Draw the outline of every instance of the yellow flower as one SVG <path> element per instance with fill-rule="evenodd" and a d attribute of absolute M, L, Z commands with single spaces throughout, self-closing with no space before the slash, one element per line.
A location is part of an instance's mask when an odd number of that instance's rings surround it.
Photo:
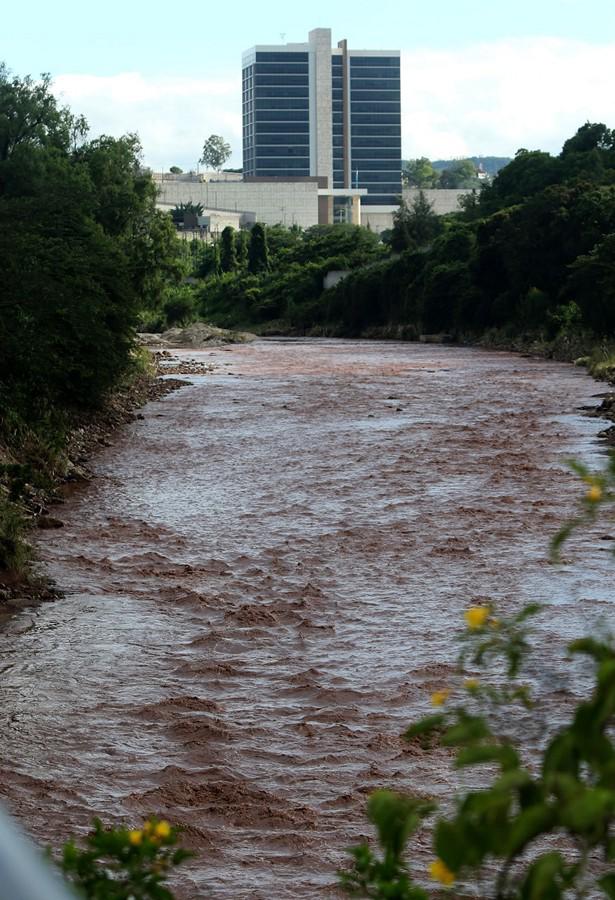
<path fill-rule="evenodd" d="M 171 827 L 168 822 L 163 820 L 157 823 L 154 829 L 155 835 L 160 838 L 168 838 L 171 833 Z"/>
<path fill-rule="evenodd" d="M 486 621 L 489 616 L 489 608 L 474 606 L 465 611 L 464 615 L 468 628 L 472 630 L 480 629 L 484 626 Z"/>
<path fill-rule="evenodd" d="M 446 865 L 442 860 L 436 859 L 429 864 L 429 872 L 432 878 L 437 881 L 446 886 L 451 886 L 455 880 L 455 875 Z"/>
<path fill-rule="evenodd" d="M 137 846 L 141 844 L 143 839 L 143 832 L 140 830 L 129 830 L 128 835 L 129 841 L 132 845 Z"/>
<path fill-rule="evenodd" d="M 433 706 L 442 706 L 447 700 L 450 693 L 450 689 L 445 689 L 438 691 L 434 692 L 431 696 L 431 702 Z"/>
<path fill-rule="evenodd" d="M 600 486 L 596 484 L 592 484 L 589 488 L 586 493 L 586 498 L 589 502 L 594 503 L 599 502 L 602 498 L 602 490 Z"/>
<path fill-rule="evenodd" d="M 153 829 L 153 825 L 151 821 L 150 820 L 146 820 L 143 825 L 143 829 L 144 834 L 148 835 L 152 830 Z"/>
<path fill-rule="evenodd" d="M 467 678 L 464 683 L 465 688 L 470 691 L 476 691 L 480 687 L 480 683 L 479 679 L 475 678 Z"/>

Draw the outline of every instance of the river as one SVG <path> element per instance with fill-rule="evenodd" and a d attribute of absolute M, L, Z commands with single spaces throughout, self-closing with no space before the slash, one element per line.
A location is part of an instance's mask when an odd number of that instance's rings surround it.
<path fill-rule="evenodd" d="M 564 464 L 570 456 L 600 465 L 603 449 L 596 436 L 605 423 L 580 414 L 604 388 L 573 366 L 472 349 L 393 343 L 322 340 L 270 341 L 182 355 L 216 363 L 217 371 L 154 403 L 92 461 L 96 479 L 74 491 L 55 512 L 65 527 L 37 535 L 38 552 L 64 595 L 59 601 L 23 611 L 4 627 L 1 652 L 3 722 L 0 734 L 0 793 L 20 821 L 44 845 L 85 830 L 95 813 L 108 822 L 136 822 L 151 812 L 185 825 L 187 842 L 199 852 L 177 884 L 181 898 L 317 898 L 327 896 L 348 845 L 369 832 L 362 812 L 369 791 L 384 785 L 442 794 L 451 780 L 441 758 L 406 747 L 398 736 L 408 723 L 429 709 L 429 694 L 454 678 L 455 638 L 466 606 L 490 598 L 505 615 L 533 598 L 546 603 L 538 623 L 544 644 L 532 677 L 542 699 L 571 698 L 577 689 L 571 669 L 557 659 L 563 641 L 610 613 L 612 566 L 601 531 L 574 540 L 563 567 L 548 563 L 548 541 L 580 495 L 580 485 Z"/>

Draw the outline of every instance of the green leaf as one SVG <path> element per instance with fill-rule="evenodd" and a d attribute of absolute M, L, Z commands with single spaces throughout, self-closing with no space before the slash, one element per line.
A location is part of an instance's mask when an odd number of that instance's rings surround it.
<path fill-rule="evenodd" d="M 381 790 L 374 793 L 369 799 L 367 810 L 369 819 L 373 822 L 377 829 L 380 843 L 384 850 L 392 853 L 395 857 L 399 857 L 404 849 L 409 836 L 416 830 L 421 820 L 434 809 L 434 805 L 418 798 L 385 790 Z"/>
<path fill-rule="evenodd" d="M 574 833 L 597 837 L 601 836 L 605 831 L 612 815 L 615 810 L 615 792 L 603 789 L 586 789 L 579 792 L 562 810 L 560 815 L 562 823 Z"/>
<path fill-rule="evenodd" d="M 566 731 L 555 737 L 548 746 L 543 759 L 543 776 L 547 778 L 559 773 L 568 773 L 576 776 L 578 774 L 579 760 L 579 756 L 576 742 L 573 736 L 570 732 Z"/>
<path fill-rule="evenodd" d="M 610 900 L 615 900 L 615 873 L 610 873 L 597 880 L 598 884 Z"/>
<path fill-rule="evenodd" d="M 468 862 L 468 849 L 463 831 L 454 823 L 443 820 L 439 820 L 436 826 L 434 838 L 434 847 L 437 855 L 453 873 L 459 871 L 464 864 Z"/>
<path fill-rule="evenodd" d="M 469 716 L 460 711 L 460 718 L 458 722 L 446 731 L 442 737 L 442 744 L 446 746 L 456 746 L 475 743 L 491 736 L 491 732 L 484 718 L 475 716 Z"/>
<path fill-rule="evenodd" d="M 558 900 L 563 894 L 558 878 L 560 882 L 564 871 L 564 861 L 558 852 L 552 852 L 544 855 L 531 865 L 521 887 L 521 897 L 525 900 Z"/>
<path fill-rule="evenodd" d="M 501 765 L 503 770 L 513 769 L 517 767 L 519 763 L 519 757 L 510 744 L 501 745 L 493 744 L 471 746 L 461 749 L 458 754 L 455 763 L 457 768 L 484 763 L 497 762 Z"/>
<path fill-rule="evenodd" d="M 536 614 L 543 608 L 543 604 L 536 603 L 532 603 L 525 606 L 521 611 L 515 618 L 514 621 L 519 624 L 524 622 L 530 617 Z"/>
<path fill-rule="evenodd" d="M 410 740 L 415 737 L 423 735 L 428 735 L 441 728 L 444 723 L 446 718 L 444 714 L 435 714 L 423 718 L 409 727 L 403 735 L 405 740 Z"/>
<path fill-rule="evenodd" d="M 508 851 L 509 856 L 517 855 L 522 849 L 538 835 L 549 832 L 556 819 L 555 810 L 543 803 L 524 809 L 512 824 L 509 840 Z"/>
<path fill-rule="evenodd" d="M 613 659 L 615 655 L 612 648 L 605 644 L 592 638 L 587 637 L 573 641 L 568 647 L 569 652 L 575 654 L 583 654 L 588 655 L 595 659 L 598 663 L 609 659 Z"/>

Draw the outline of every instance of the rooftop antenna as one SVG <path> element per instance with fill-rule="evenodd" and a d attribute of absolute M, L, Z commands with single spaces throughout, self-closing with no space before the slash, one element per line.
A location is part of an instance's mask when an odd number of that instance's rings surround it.
<path fill-rule="evenodd" d="M 282 41 L 283 42 L 284 42 L 286 35 L 286 34 L 287 33 L 283 32 L 279 34 Z"/>

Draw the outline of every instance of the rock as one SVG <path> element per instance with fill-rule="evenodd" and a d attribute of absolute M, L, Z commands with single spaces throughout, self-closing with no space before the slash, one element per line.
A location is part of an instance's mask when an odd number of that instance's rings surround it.
<path fill-rule="evenodd" d="M 139 344 L 150 347 L 165 347 L 169 346 L 168 342 L 159 334 L 151 333 L 137 333 L 136 337 Z"/>
<path fill-rule="evenodd" d="M 40 516 L 37 520 L 36 524 L 39 529 L 47 530 L 56 529 L 64 527 L 64 523 L 59 519 L 46 514 Z"/>
<path fill-rule="evenodd" d="M 186 327 L 169 329 L 162 334 L 162 338 L 166 346 L 187 347 L 197 349 L 204 346 L 219 345 L 231 343 L 247 343 L 256 339 L 256 335 L 245 332 L 237 332 L 200 322 Z"/>

